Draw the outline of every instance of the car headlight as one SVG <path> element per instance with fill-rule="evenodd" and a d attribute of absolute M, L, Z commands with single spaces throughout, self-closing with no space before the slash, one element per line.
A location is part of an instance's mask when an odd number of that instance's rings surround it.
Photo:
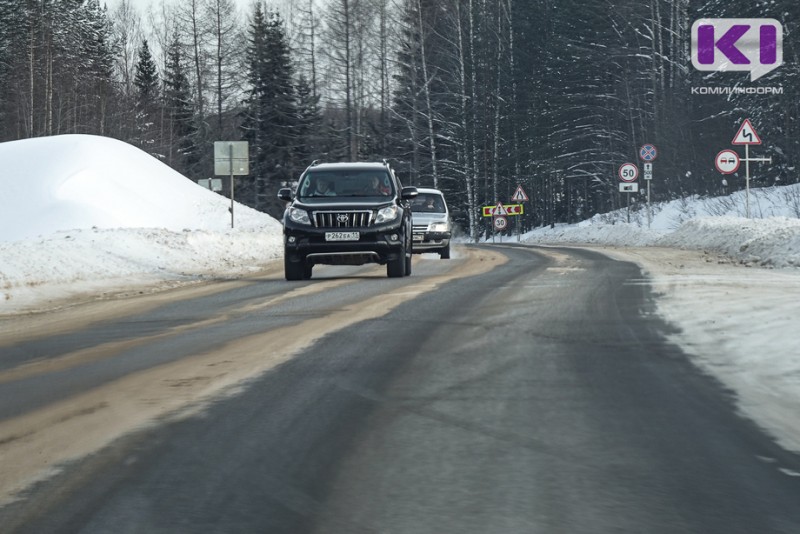
<path fill-rule="evenodd" d="M 288 214 L 289 219 L 294 222 L 300 224 L 310 225 L 311 223 L 309 216 L 307 211 L 299 208 L 293 207 L 289 209 Z"/>
<path fill-rule="evenodd" d="M 434 222 L 429 225 L 429 231 L 432 232 L 447 232 L 448 230 L 448 224 L 445 222 Z"/>
<path fill-rule="evenodd" d="M 383 223 L 390 222 L 396 219 L 399 215 L 399 211 L 397 206 L 389 206 L 378 210 L 375 222 L 377 224 Z"/>

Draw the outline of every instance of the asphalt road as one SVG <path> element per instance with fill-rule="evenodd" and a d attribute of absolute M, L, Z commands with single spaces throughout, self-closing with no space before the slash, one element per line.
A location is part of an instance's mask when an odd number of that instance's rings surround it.
<path fill-rule="evenodd" d="M 164 418 L 139 427 L 30 488 L 16 501 L 0 509 L 2 532 L 161 533 L 235 532 L 294 533 L 800 533 L 800 477 L 800 458 L 783 450 L 736 411 L 730 394 L 697 370 L 679 349 L 665 340 L 670 328 L 654 314 L 653 294 L 638 267 L 588 251 L 497 246 L 490 249 L 508 259 L 478 274 L 450 276 L 470 262 L 490 261 L 483 257 L 415 260 L 412 277 L 391 280 L 371 269 L 317 268 L 313 280 L 288 284 L 276 274 L 203 296 L 171 301 L 83 327 L 0 345 L 0 421 L 17 420 L 88 390 L 207 353 L 265 357 L 298 335 L 309 338 L 287 357 L 181 417 Z M 79 355 L 81 364 L 58 364 L 65 354 Z M 260 340 L 233 354 L 239 339 Z M 0 449 L 15 438 L 0 434 Z"/>

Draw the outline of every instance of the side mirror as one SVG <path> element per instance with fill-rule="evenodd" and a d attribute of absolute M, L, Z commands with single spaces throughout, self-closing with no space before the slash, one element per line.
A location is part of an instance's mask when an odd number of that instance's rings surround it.
<path fill-rule="evenodd" d="M 289 188 L 281 188 L 278 192 L 278 198 L 284 201 L 288 202 L 292 201 L 293 197 L 292 196 L 292 190 Z"/>
<path fill-rule="evenodd" d="M 417 188 L 412 186 L 403 187 L 401 191 L 401 200 L 412 200 L 418 196 L 418 192 Z"/>

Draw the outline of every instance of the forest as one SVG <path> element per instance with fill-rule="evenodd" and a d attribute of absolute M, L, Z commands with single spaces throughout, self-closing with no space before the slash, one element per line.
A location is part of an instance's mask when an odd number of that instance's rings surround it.
<path fill-rule="evenodd" d="M 279 218 L 283 210 L 275 192 L 295 180 L 312 161 L 364 161 L 388 159 L 405 184 L 443 189 L 462 233 L 476 239 L 488 229 L 480 207 L 509 201 L 518 185 L 527 192 L 523 228 L 579 221 L 629 204 L 641 209 L 645 196 L 619 193 L 618 167 L 625 162 L 639 163 L 639 148 L 647 142 L 659 148 L 650 183 L 652 201 L 726 193 L 745 187 L 743 171 L 726 177 L 714 168 L 715 154 L 730 147 L 739 125 L 748 117 L 764 143 L 751 149 L 773 163 L 753 167 L 751 187 L 769 187 L 800 182 L 795 160 L 800 153 L 800 87 L 797 34 L 800 2 L 789 0 L 297 0 L 278 5 L 254 1 L 246 11 L 230 0 L 160 0 L 144 10 L 122 0 L 111 10 L 97 0 L 0 0 L 0 141 L 74 133 L 110 136 L 139 147 L 194 181 L 213 176 L 213 141 L 248 140 L 251 175 L 236 177 L 236 200 Z M 697 71 L 691 61 L 691 24 L 702 18 L 773 18 L 782 24 L 783 65 L 752 82 L 747 72 Z"/>

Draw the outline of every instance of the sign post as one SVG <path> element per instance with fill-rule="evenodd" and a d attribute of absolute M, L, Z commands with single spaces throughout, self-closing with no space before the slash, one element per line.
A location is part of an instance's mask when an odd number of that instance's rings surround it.
<path fill-rule="evenodd" d="M 516 189 L 514 193 L 511 198 L 511 202 L 524 202 L 530 200 L 520 184 L 518 184 Z M 516 219 L 517 235 L 517 242 L 521 241 L 521 223 L 520 218 Z"/>
<path fill-rule="evenodd" d="M 732 142 L 733 145 L 745 145 L 745 157 L 741 160 L 745 162 L 746 182 L 746 217 L 750 219 L 749 185 L 750 177 L 750 162 L 772 162 L 772 158 L 750 158 L 749 153 L 749 145 L 761 145 L 762 142 L 751 123 L 748 117 L 743 122 Z M 719 169 L 719 164 L 720 155 L 727 151 L 722 151 L 717 157 L 715 161 Z M 738 161 L 735 167 L 738 168 Z M 739 159 L 737 154 L 735 159 Z"/>
<path fill-rule="evenodd" d="M 618 170 L 618 175 L 621 181 L 619 185 L 620 191 L 627 193 L 626 199 L 627 215 L 627 222 L 630 223 L 630 192 L 638 192 L 638 183 L 635 183 L 639 174 L 639 169 L 634 163 L 623 163 Z"/>
<path fill-rule="evenodd" d="M 640 157 L 644 162 L 644 178 L 647 184 L 647 204 L 648 224 L 648 228 L 650 228 L 652 219 L 650 199 L 650 184 L 653 174 L 653 161 L 657 158 L 658 152 L 655 146 L 649 143 L 644 145 L 640 148 Z"/>
<path fill-rule="evenodd" d="M 247 141 L 214 141 L 214 157 L 215 175 L 230 175 L 230 189 L 231 205 L 229 210 L 231 214 L 231 228 L 234 228 L 234 175 L 249 175 L 249 150 Z"/>

